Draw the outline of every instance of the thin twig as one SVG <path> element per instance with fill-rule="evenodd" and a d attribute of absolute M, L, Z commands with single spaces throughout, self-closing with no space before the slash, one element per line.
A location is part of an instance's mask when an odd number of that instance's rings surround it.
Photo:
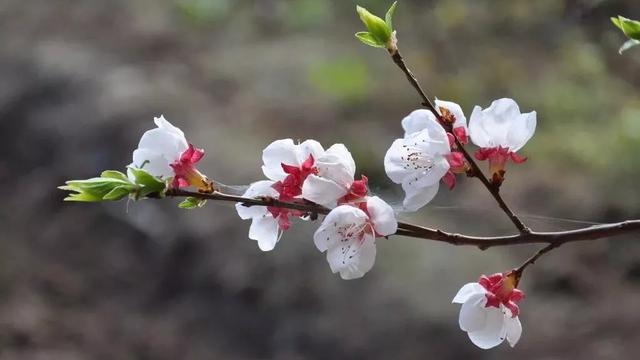
<path fill-rule="evenodd" d="M 521 265 L 516 269 L 514 271 L 518 280 L 524 271 L 528 266 L 533 264 L 542 256 L 548 252 L 558 247 L 563 243 L 560 242 L 553 242 L 538 251 L 532 256 L 529 258 Z"/>
<path fill-rule="evenodd" d="M 473 176 L 478 178 L 492 195 L 500 207 L 505 213 L 520 232 L 521 234 L 532 232 L 508 206 L 499 193 L 499 187 L 490 182 L 484 174 L 473 158 L 466 150 L 460 142 L 458 138 L 454 136 L 457 147 L 461 152 L 471 167 Z M 423 100 L 422 105 L 426 107 L 440 120 L 442 119 L 440 114 L 422 88 L 417 79 L 406 65 L 405 61 L 399 51 L 395 51 L 390 54 L 393 61 L 403 72 L 409 82 Z"/>

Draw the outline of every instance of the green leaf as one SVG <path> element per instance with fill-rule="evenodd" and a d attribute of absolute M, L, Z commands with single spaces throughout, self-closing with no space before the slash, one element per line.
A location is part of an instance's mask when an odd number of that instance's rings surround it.
<path fill-rule="evenodd" d="M 628 37 L 635 40 L 640 40 L 640 21 L 631 20 L 622 16 L 618 16 L 617 18 L 611 18 L 612 22 Z"/>
<path fill-rule="evenodd" d="M 621 46 L 619 50 L 619 54 L 621 54 L 625 51 L 630 49 L 638 45 L 640 45 L 640 40 L 630 39 L 629 39 Z"/>
<path fill-rule="evenodd" d="M 125 186 L 118 186 L 102 197 L 103 200 L 114 201 L 120 200 L 130 194 L 131 190 L 133 190 L 129 187 Z"/>
<path fill-rule="evenodd" d="M 106 170 L 101 173 L 101 177 L 104 178 L 110 178 L 123 180 L 128 182 L 130 181 L 127 176 L 123 173 L 118 171 L 112 170 Z"/>
<path fill-rule="evenodd" d="M 385 47 L 389 44 L 391 40 L 392 30 L 384 20 L 379 17 L 372 14 L 366 9 L 357 5 L 356 9 L 359 16 L 362 22 L 363 22 L 371 36 L 370 39 L 374 40 L 376 45 L 371 45 L 378 47 Z"/>
<path fill-rule="evenodd" d="M 131 167 L 129 168 L 135 179 L 135 183 L 141 187 L 137 195 L 139 197 L 143 197 L 156 193 L 161 196 L 162 196 L 166 187 L 166 183 L 162 180 L 150 174 L 146 171 L 142 169 Z"/>
<path fill-rule="evenodd" d="M 377 40 L 371 33 L 367 32 L 359 32 L 354 35 L 360 40 L 360 41 L 367 45 L 380 48 L 385 48 L 384 44 L 379 44 Z"/>
<path fill-rule="evenodd" d="M 136 190 L 137 186 L 129 181 L 118 178 L 102 177 L 97 177 L 83 180 L 73 180 L 67 181 L 65 185 L 59 187 L 59 189 L 72 192 L 75 192 L 63 200 L 67 201 L 77 201 L 92 202 L 106 200 L 117 200 Z"/>
<path fill-rule="evenodd" d="M 88 193 L 72 193 L 63 199 L 63 201 L 68 201 L 89 202 L 95 202 L 102 201 L 102 198 Z M 59 187 L 60 189 L 65 190 L 74 191 L 70 189 L 64 189 L 63 187 Z"/>
<path fill-rule="evenodd" d="M 385 16 L 385 21 L 388 27 L 393 31 L 392 17 L 393 17 L 397 5 L 397 1 L 395 1 L 388 10 Z"/>
<path fill-rule="evenodd" d="M 190 209 L 199 208 L 203 207 L 206 203 L 206 199 L 200 199 L 192 197 L 187 197 L 186 199 L 181 202 L 178 206 L 183 209 Z"/>

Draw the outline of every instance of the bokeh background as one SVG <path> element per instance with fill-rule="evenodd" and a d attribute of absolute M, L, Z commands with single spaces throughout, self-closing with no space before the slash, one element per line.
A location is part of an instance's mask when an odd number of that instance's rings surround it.
<path fill-rule="evenodd" d="M 261 149 L 277 138 L 316 139 L 327 145 L 342 141 L 352 150 L 360 172 L 369 176 L 373 191 L 395 202 L 402 192 L 385 178 L 381 159 L 394 138 L 401 136 L 400 119 L 418 106 L 419 99 L 383 51 L 361 45 L 352 34 L 362 29 L 351 0 L 166 0 L 4 0 L 0 1 L 0 345 L 0 359 L 635 359 L 640 349 L 640 243 L 637 235 L 561 247 L 529 269 L 521 284 L 528 296 L 522 304 L 523 338 L 514 350 L 505 345 L 487 352 L 475 348 L 457 326 L 458 307 L 449 302 L 459 287 L 482 273 L 502 272 L 524 261 L 537 247 L 521 246 L 483 251 L 400 237 L 379 241 L 377 264 L 362 280 L 344 281 L 331 273 L 325 259 L 312 244 L 313 223 L 296 223 L 273 252 L 263 253 L 247 237 L 249 223 L 241 221 L 230 204 L 209 203 L 206 208 L 188 211 L 177 209 L 178 200 L 88 204 L 62 203 L 63 193 L 55 188 L 67 179 L 92 177 L 104 169 L 124 169 L 142 132 L 153 126 L 152 118 L 160 113 L 185 130 L 192 142 L 208 151 L 200 169 L 221 182 L 242 185 L 261 178 Z M 639 1 L 574 0 L 432 1 L 402 0 L 395 16 L 400 46 L 407 61 L 431 95 L 460 102 L 466 112 L 499 97 L 514 97 L 525 111 L 538 111 L 538 132 L 522 152 L 531 159 L 524 165 L 509 167 L 503 195 L 530 226 L 538 230 L 559 230 L 640 217 L 640 50 L 616 53 L 624 38 L 608 19 L 618 14 L 640 19 Z M 477 181 L 462 178 L 453 193 L 443 189 L 430 206 L 408 219 L 430 226 L 467 234 L 492 235 L 513 233 L 512 226 Z M 380 15 L 390 2 L 365 0 L 359 2 Z"/>

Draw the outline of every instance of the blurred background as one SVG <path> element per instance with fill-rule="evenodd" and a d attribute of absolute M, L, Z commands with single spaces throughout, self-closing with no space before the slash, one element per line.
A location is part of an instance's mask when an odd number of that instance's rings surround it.
<path fill-rule="evenodd" d="M 524 334 L 518 346 L 482 351 L 474 347 L 457 325 L 458 307 L 449 303 L 459 287 L 480 275 L 511 269 L 537 249 L 526 246 L 480 250 L 400 237 L 379 241 L 376 267 L 361 280 L 344 281 L 331 273 L 324 257 L 312 244 L 313 223 L 296 223 L 273 252 L 263 253 L 247 237 L 249 223 L 239 220 L 231 204 L 209 203 L 205 209 L 178 210 L 178 200 L 90 204 L 62 203 L 63 193 L 55 188 L 66 180 L 91 177 L 106 169 L 124 169 L 141 134 L 153 126 L 153 117 L 162 114 L 185 131 L 192 142 L 208 151 L 199 169 L 226 184 L 244 184 L 261 179 L 261 149 L 277 138 L 316 139 L 327 145 L 344 142 L 355 156 L 359 172 L 369 176 L 373 191 L 392 201 L 401 199 L 401 190 L 387 181 L 381 161 L 387 148 L 401 133 L 400 120 L 419 105 L 419 99 L 383 50 L 366 47 L 352 36 L 362 29 L 353 1 L 323 0 L 83 0 L 1 0 L 0 9 L 0 197 L 0 359 L 634 359 L 640 349 L 640 246 L 638 235 L 561 247 L 529 269 L 520 284 L 529 296 L 521 303 Z M 618 14 L 640 19 L 639 1 L 572 0 L 434 1 L 401 0 L 394 19 L 403 56 L 431 95 L 460 103 L 468 115 L 475 104 L 485 107 L 495 98 L 514 97 L 524 111 L 538 111 L 538 132 L 522 151 L 530 160 L 524 165 L 509 167 L 502 194 L 535 230 L 561 230 L 640 217 L 640 49 L 618 56 L 617 49 L 626 40 L 608 19 Z M 454 192 L 443 189 L 429 207 L 406 219 L 455 232 L 482 235 L 513 234 L 512 226 L 477 180 L 461 178 Z M 376 14 L 384 14 L 391 1 L 359 1 Z"/>

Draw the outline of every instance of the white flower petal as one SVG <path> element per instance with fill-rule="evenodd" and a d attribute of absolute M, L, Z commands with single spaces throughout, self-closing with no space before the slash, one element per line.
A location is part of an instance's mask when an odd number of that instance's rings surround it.
<path fill-rule="evenodd" d="M 524 146 L 528 140 L 532 137 L 535 131 L 536 123 L 536 112 L 521 114 L 518 105 L 513 99 L 504 98 L 493 101 L 489 108 L 483 110 L 476 105 L 471 115 L 469 125 L 469 131 L 471 139 L 477 146 L 484 148 L 489 148 L 501 146 L 515 152 Z"/>
<path fill-rule="evenodd" d="M 490 133 L 488 133 L 483 125 L 485 120 L 484 119 L 485 116 L 480 106 L 475 106 L 470 117 L 469 124 L 469 135 L 473 143 L 477 146 L 483 148 L 488 148 L 493 146 Z"/>
<path fill-rule="evenodd" d="M 341 205 L 331 211 L 325 218 L 323 222 L 314 235 L 314 242 L 319 251 L 327 251 L 327 260 L 334 274 L 338 272 L 343 279 L 353 279 L 361 277 L 372 268 L 375 261 L 376 250 L 374 233 L 369 218 L 365 212 L 353 206 L 347 205 Z M 374 208 L 380 208 L 374 204 Z M 389 225 L 384 223 L 383 227 Z"/>
<path fill-rule="evenodd" d="M 138 149 L 146 149 L 160 154 L 170 162 L 178 160 L 183 152 L 188 149 L 188 144 L 185 138 L 174 133 L 161 128 L 155 128 L 145 132 L 141 138 L 138 145 Z"/>
<path fill-rule="evenodd" d="M 279 233 L 278 222 L 269 214 L 262 217 L 253 218 L 249 231 L 249 238 L 258 242 L 259 250 L 266 251 L 272 251 L 279 239 Z"/>
<path fill-rule="evenodd" d="M 329 149 L 316 159 L 316 167 L 318 171 L 318 176 L 331 180 L 345 188 L 346 192 L 350 187 L 354 180 L 355 170 L 355 163 L 350 153 L 343 144 L 335 144 L 329 148 Z"/>
<path fill-rule="evenodd" d="M 331 180 L 312 174 L 308 176 L 303 185 L 302 190 L 302 196 L 303 198 L 321 205 L 330 207 L 335 205 L 338 199 L 347 194 L 348 189 Z"/>
<path fill-rule="evenodd" d="M 439 187 L 439 182 L 430 186 L 419 188 L 403 183 L 402 186 L 405 193 L 405 198 L 403 201 L 403 207 L 404 211 L 412 212 L 416 211 L 421 208 L 427 204 L 434 198 L 438 191 Z"/>
<path fill-rule="evenodd" d="M 408 163 L 405 156 L 406 152 L 404 147 L 405 143 L 405 139 L 396 139 L 386 153 L 384 160 L 385 171 L 388 177 L 395 183 L 401 184 L 406 178 L 410 178 L 414 171 L 414 169 L 408 167 Z"/>
<path fill-rule="evenodd" d="M 174 176 L 173 169 L 168 165 L 170 164 L 165 157 L 161 154 L 145 148 L 141 149 L 136 149 L 133 153 L 133 161 L 130 166 L 143 169 L 154 176 L 166 179 Z"/>
<path fill-rule="evenodd" d="M 252 183 L 243 195 L 243 197 L 250 198 L 254 198 L 260 196 L 267 196 L 276 197 L 278 194 L 276 190 L 272 188 L 273 181 L 264 180 Z M 245 206 L 240 203 L 236 203 L 236 210 L 241 219 L 247 220 L 248 219 L 260 217 L 268 213 L 267 208 L 263 206 L 253 206 L 249 207 Z"/>
<path fill-rule="evenodd" d="M 522 326 L 520 321 L 518 317 L 507 317 L 505 321 L 506 323 L 506 337 L 510 346 L 513 347 L 516 345 L 520 338 L 522 333 Z"/>
<path fill-rule="evenodd" d="M 405 117 L 401 122 L 402 126 L 405 131 L 405 137 L 413 133 L 421 131 L 432 125 L 435 122 L 437 125 L 437 120 L 435 116 L 431 111 L 424 109 L 415 110 Z"/>
<path fill-rule="evenodd" d="M 351 154 L 344 144 L 335 144 L 328 148 L 323 154 L 317 158 L 318 163 L 322 162 L 333 163 L 339 163 L 344 165 L 348 173 L 350 173 L 352 179 L 355 175 L 356 167 L 355 162 Z"/>
<path fill-rule="evenodd" d="M 486 290 L 483 286 L 476 282 L 471 282 L 473 283 L 468 283 L 463 286 L 458 292 L 452 301 L 452 303 L 457 303 L 461 304 L 466 302 L 471 296 L 479 294 L 485 294 Z"/>
<path fill-rule="evenodd" d="M 272 180 L 277 181 L 283 180 L 287 175 L 283 170 L 281 165 L 284 163 L 288 165 L 299 166 L 300 164 L 298 157 L 298 148 L 291 139 L 280 139 L 282 140 L 277 140 L 268 145 L 263 151 L 262 160 L 263 158 L 263 163 L 262 170 L 266 177 Z"/>
<path fill-rule="evenodd" d="M 483 349 L 493 348 L 503 342 L 506 336 L 506 330 L 505 317 L 503 313 L 500 309 L 493 307 L 486 307 L 486 320 L 483 328 L 476 331 L 471 331 L 467 333 L 471 341 L 477 346 Z"/>
<path fill-rule="evenodd" d="M 537 120 L 537 113 L 535 111 L 520 115 L 511 127 L 507 136 L 507 145 L 511 151 L 515 152 L 522 148 L 534 134 L 535 132 Z"/>
<path fill-rule="evenodd" d="M 470 297 L 467 301 L 462 304 L 459 316 L 459 326 L 464 331 L 470 332 L 484 329 L 487 321 L 488 312 L 485 306 L 487 300 L 485 294 L 477 293 Z"/>
<path fill-rule="evenodd" d="M 396 232 L 398 225 L 393 209 L 385 202 L 377 196 L 374 196 L 367 199 L 367 209 L 369 213 L 371 222 L 372 222 L 375 231 L 380 235 L 385 236 L 393 234 Z"/>
<path fill-rule="evenodd" d="M 316 160 L 324 154 L 324 150 L 321 144 L 315 140 L 310 139 L 306 140 L 297 146 L 298 164 L 301 164 L 308 159 L 311 154 Z"/>
<path fill-rule="evenodd" d="M 175 126 L 165 119 L 163 115 L 159 116 L 161 117 L 156 117 L 154 118 L 154 122 L 158 128 L 160 128 L 166 131 L 174 134 L 180 137 L 184 138 L 185 136 L 182 130 Z"/>
<path fill-rule="evenodd" d="M 342 230 L 349 229 L 362 228 L 368 220 L 366 213 L 355 207 L 348 205 L 341 205 L 332 210 L 324 219 L 322 223 L 314 234 L 314 242 L 317 248 L 322 252 L 326 251 L 330 247 L 334 247 L 339 245 L 344 242 L 346 232 Z"/>
<path fill-rule="evenodd" d="M 423 188 L 427 187 L 432 186 L 439 183 L 442 178 L 450 169 L 450 165 L 446 158 L 441 156 L 434 159 L 430 168 L 422 170 L 422 172 L 417 173 L 415 179 L 409 179 L 407 183 L 410 186 L 418 188 Z"/>
<path fill-rule="evenodd" d="M 389 178 L 396 183 L 415 182 L 422 178 L 424 182 L 420 186 L 426 186 L 431 185 L 439 180 L 449 170 L 449 164 L 444 156 L 450 153 L 450 149 L 447 136 L 442 129 L 442 138 L 436 140 L 430 136 L 429 131 L 426 129 L 419 132 L 411 134 L 407 138 L 395 140 L 387 152 L 384 159 L 385 170 Z"/>
<path fill-rule="evenodd" d="M 342 279 L 347 280 L 355 279 L 363 277 L 373 266 L 375 262 L 376 252 L 375 237 L 371 234 L 366 234 L 362 241 L 354 240 L 347 242 L 341 246 L 332 247 L 327 250 L 327 260 L 333 273 L 339 272 Z"/>

